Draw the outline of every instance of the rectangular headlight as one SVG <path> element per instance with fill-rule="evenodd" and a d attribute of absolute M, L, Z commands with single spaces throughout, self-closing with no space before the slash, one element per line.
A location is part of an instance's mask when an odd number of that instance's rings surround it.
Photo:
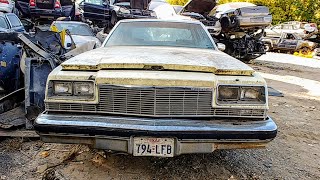
<path fill-rule="evenodd" d="M 74 82 L 74 95 L 77 96 L 93 96 L 94 90 L 94 86 L 93 82 Z"/>
<path fill-rule="evenodd" d="M 60 99 L 88 99 L 92 99 L 94 96 L 95 89 L 94 82 L 92 81 L 50 81 L 48 87 L 48 97 L 50 97 Z"/>
<path fill-rule="evenodd" d="M 53 94 L 58 96 L 62 95 L 64 96 L 68 96 L 72 95 L 72 83 L 70 82 L 54 82 L 53 87 Z"/>
<path fill-rule="evenodd" d="M 240 86 L 224 85 L 220 85 L 218 88 L 217 99 L 218 103 L 233 104 L 266 104 L 265 87 L 263 86 Z"/>

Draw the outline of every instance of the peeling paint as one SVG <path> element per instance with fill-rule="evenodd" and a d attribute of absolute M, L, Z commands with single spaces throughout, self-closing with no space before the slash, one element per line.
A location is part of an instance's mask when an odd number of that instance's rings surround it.
<path fill-rule="evenodd" d="M 145 69 L 145 67 L 158 66 L 162 66 L 164 71 L 165 70 L 194 71 L 195 72 L 209 72 L 221 75 L 245 75 L 250 76 L 254 71 L 251 67 L 230 56 L 218 51 L 210 49 L 179 48 L 155 47 L 132 47 L 128 46 L 122 47 L 115 47 L 99 48 L 95 50 L 87 52 L 73 58 L 61 64 L 64 70 L 90 70 L 119 69 Z"/>

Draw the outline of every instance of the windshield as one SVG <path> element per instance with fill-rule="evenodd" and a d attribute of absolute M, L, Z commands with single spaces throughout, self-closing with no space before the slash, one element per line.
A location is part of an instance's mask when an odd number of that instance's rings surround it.
<path fill-rule="evenodd" d="M 93 33 L 89 26 L 85 25 L 86 24 L 69 23 L 55 23 L 54 26 L 56 26 L 59 31 L 62 31 L 64 29 L 68 29 L 70 31 L 71 35 L 75 35 L 88 36 L 93 36 Z"/>
<path fill-rule="evenodd" d="M 123 22 L 119 24 L 106 42 L 105 46 L 161 46 L 184 47 L 193 48 L 212 49 L 215 47 L 212 42 L 205 30 L 200 24 L 187 23 L 171 22 L 153 22 Z"/>

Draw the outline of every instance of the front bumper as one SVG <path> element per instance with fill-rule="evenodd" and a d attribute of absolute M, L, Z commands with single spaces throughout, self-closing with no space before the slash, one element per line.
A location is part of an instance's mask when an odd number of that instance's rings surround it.
<path fill-rule="evenodd" d="M 265 120 L 258 121 L 216 120 L 172 119 L 163 119 L 116 116 L 85 115 L 67 114 L 53 114 L 43 113 L 35 120 L 35 129 L 41 137 L 44 142 L 87 144 L 95 148 L 102 149 L 125 152 L 131 154 L 133 153 L 132 145 L 133 137 L 171 137 L 175 138 L 175 155 L 191 153 L 210 153 L 217 149 L 255 148 L 263 147 L 275 137 L 277 133 L 277 127 L 273 120 L 269 117 Z"/>

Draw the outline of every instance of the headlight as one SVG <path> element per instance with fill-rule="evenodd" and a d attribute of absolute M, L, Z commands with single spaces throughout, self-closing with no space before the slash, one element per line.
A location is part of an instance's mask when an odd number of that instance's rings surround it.
<path fill-rule="evenodd" d="M 66 98 L 67 99 L 73 98 L 78 99 L 88 99 L 88 98 L 92 99 L 94 96 L 94 82 L 90 81 L 79 81 L 75 82 L 55 81 L 50 81 L 48 88 L 48 97 L 53 98 L 62 99 Z"/>
<path fill-rule="evenodd" d="M 120 8 L 119 11 L 120 13 L 125 14 L 130 14 L 130 10 L 124 8 Z"/>
<path fill-rule="evenodd" d="M 218 99 L 221 100 L 238 100 L 239 96 L 239 89 L 241 88 L 237 87 L 221 86 L 219 88 L 218 95 Z"/>
<path fill-rule="evenodd" d="M 93 83 L 91 82 L 74 82 L 74 95 L 77 96 L 93 96 L 94 90 Z"/>
<path fill-rule="evenodd" d="M 72 95 L 72 83 L 70 82 L 55 82 L 53 88 L 53 94 L 58 96 L 61 95 L 67 96 Z"/>
<path fill-rule="evenodd" d="M 260 93 L 260 89 L 262 88 L 252 87 L 249 88 L 243 87 L 241 93 L 240 99 L 243 100 L 250 100 L 259 99 Z"/>
<path fill-rule="evenodd" d="M 263 86 L 238 86 L 220 85 L 218 88 L 217 99 L 218 103 L 225 104 L 266 104 L 265 87 Z"/>

